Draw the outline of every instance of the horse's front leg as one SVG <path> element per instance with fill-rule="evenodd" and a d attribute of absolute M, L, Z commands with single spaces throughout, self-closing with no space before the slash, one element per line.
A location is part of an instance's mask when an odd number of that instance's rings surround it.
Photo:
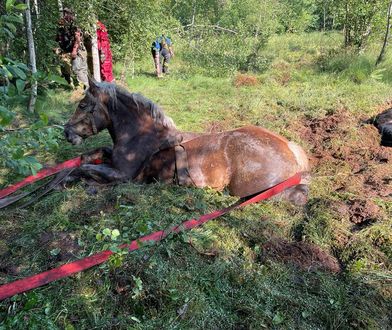
<path fill-rule="evenodd" d="M 100 183 L 104 183 L 119 182 L 124 181 L 128 178 L 126 174 L 114 168 L 108 164 L 101 164 L 97 165 L 91 164 L 84 164 L 76 170 L 76 175 L 86 179 L 92 179 Z"/>
<path fill-rule="evenodd" d="M 83 154 L 82 153 L 81 159 L 81 163 L 84 164 L 92 164 L 99 160 L 103 162 L 103 163 L 110 164 L 112 163 L 112 157 L 113 151 L 111 147 L 101 147 Z"/>

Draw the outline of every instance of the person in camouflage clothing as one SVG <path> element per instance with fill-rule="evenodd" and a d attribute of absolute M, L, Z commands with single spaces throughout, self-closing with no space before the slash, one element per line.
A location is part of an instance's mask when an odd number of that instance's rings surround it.
<path fill-rule="evenodd" d="M 63 13 L 63 18 L 60 19 L 56 41 L 59 43 L 60 50 L 60 54 L 64 62 L 65 72 L 65 77 L 70 83 L 70 72 L 67 74 L 67 62 L 70 55 L 72 70 L 75 74 L 79 83 L 83 84 L 84 88 L 88 88 L 88 75 L 87 52 L 83 42 L 83 33 L 74 23 L 75 17 L 73 12 L 68 8 L 64 8 Z"/>

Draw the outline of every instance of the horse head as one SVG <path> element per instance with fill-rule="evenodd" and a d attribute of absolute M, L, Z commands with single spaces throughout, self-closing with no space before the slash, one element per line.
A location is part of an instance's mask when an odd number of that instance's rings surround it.
<path fill-rule="evenodd" d="M 94 135 L 111 125 L 111 121 L 108 110 L 110 101 L 112 97 L 108 91 L 112 89 L 115 93 L 115 85 L 111 89 L 105 88 L 104 89 L 89 78 L 89 88 L 86 90 L 84 98 L 80 101 L 75 112 L 65 125 L 64 132 L 67 141 L 75 145 L 81 144 L 84 139 L 92 135 Z"/>

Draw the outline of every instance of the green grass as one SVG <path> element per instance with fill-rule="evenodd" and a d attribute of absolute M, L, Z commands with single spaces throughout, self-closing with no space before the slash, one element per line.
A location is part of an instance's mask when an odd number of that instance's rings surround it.
<path fill-rule="evenodd" d="M 314 170 L 310 199 L 304 208 L 296 207 L 281 201 L 268 201 L 233 212 L 190 232 L 172 236 L 155 246 L 146 246 L 134 253 L 119 257 L 120 267 L 107 264 L 0 302 L 0 329 L 86 329 L 99 328 L 134 329 L 271 329 L 387 329 L 391 321 L 391 229 L 392 205 L 389 198 L 371 198 L 382 210 L 375 222 L 361 230 L 354 231 L 346 215 L 331 207 L 335 202 L 343 202 L 352 197 L 349 193 L 336 192 L 333 185 L 336 180 L 347 180 L 351 169 L 345 162 L 338 165 L 328 162 Z M 392 60 L 389 56 L 380 68 L 388 68 L 379 79 L 370 65 L 377 48 L 373 48 L 353 59 L 340 52 L 341 36 L 336 33 L 314 33 L 303 35 L 285 35 L 273 37 L 264 52 L 273 59 L 267 71 L 256 75 L 259 85 L 234 87 L 235 76 L 213 78 L 194 73 L 181 58 L 181 47 L 173 61 L 171 75 L 161 80 L 152 77 L 153 65 L 149 56 L 135 67 L 135 77 L 127 76 L 126 83 L 131 91 L 140 92 L 161 105 L 181 130 L 202 132 L 216 128 L 229 129 L 248 124 L 262 125 L 298 142 L 310 151 L 312 145 L 304 142 L 293 124 L 308 119 L 317 119 L 344 109 L 357 119 L 366 118 L 378 112 L 380 105 L 392 99 L 390 72 Z M 0 284 L 48 269 L 154 231 L 166 228 L 210 211 L 230 205 L 236 198 L 210 190 L 160 185 L 123 184 L 100 189 L 96 195 L 88 195 L 82 183 L 63 191 L 53 192 L 28 209 L 12 209 L 0 212 Z M 262 258 L 263 245 L 272 238 L 310 242 L 337 257 L 344 268 L 339 275 L 319 271 L 301 270 L 295 265 Z M 43 101 L 42 109 L 46 109 L 52 124 L 63 124 L 78 102 L 68 91 L 56 92 Z M 42 154 L 44 161 L 60 161 L 73 157 L 87 150 L 111 143 L 107 133 L 88 139 L 82 146 L 74 147 L 61 140 L 61 149 L 55 154 Z M 106 228 L 118 229 L 121 235 L 117 241 L 98 241 L 95 236 Z M 355 143 L 358 138 L 353 127 L 342 143 Z M 353 196 L 365 199 L 369 196 Z"/>

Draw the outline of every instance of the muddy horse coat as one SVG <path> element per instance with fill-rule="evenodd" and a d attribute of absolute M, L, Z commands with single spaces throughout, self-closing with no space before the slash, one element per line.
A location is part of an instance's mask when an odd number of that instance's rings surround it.
<path fill-rule="evenodd" d="M 84 138 L 95 134 L 107 128 L 113 141 L 113 148 L 101 148 L 82 156 L 86 163 L 80 169 L 78 175 L 106 182 L 133 180 L 141 182 L 163 181 L 169 183 L 175 182 L 198 187 L 209 187 L 221 190 L 227 188 L 230 194 L 242 197 L 251 195 L 269 188 L 283 181 L 298 172 L 307 173 L 309 169 L 307 156 L 301 147 L 272 132 L 258 126 L 250 126 L 215 134 L 199 134 L 179 132 L 172 121 L 156 104 L 138 94 L 130 93 L 113 84 L 103 83 L 95 83 L 91 81 L 90 87 L 71 118 L 65 126 L 65 135 L 68 141 L 74 144 L 80 144 Z M 306 200 L 307 192 L 306 181 L 288 190 L 284 195 L 294 202 L 302 204 Z M 96 165 L 86 164 L 93 159 L 102 157 L 107 160 L 104 164 Z"/>

